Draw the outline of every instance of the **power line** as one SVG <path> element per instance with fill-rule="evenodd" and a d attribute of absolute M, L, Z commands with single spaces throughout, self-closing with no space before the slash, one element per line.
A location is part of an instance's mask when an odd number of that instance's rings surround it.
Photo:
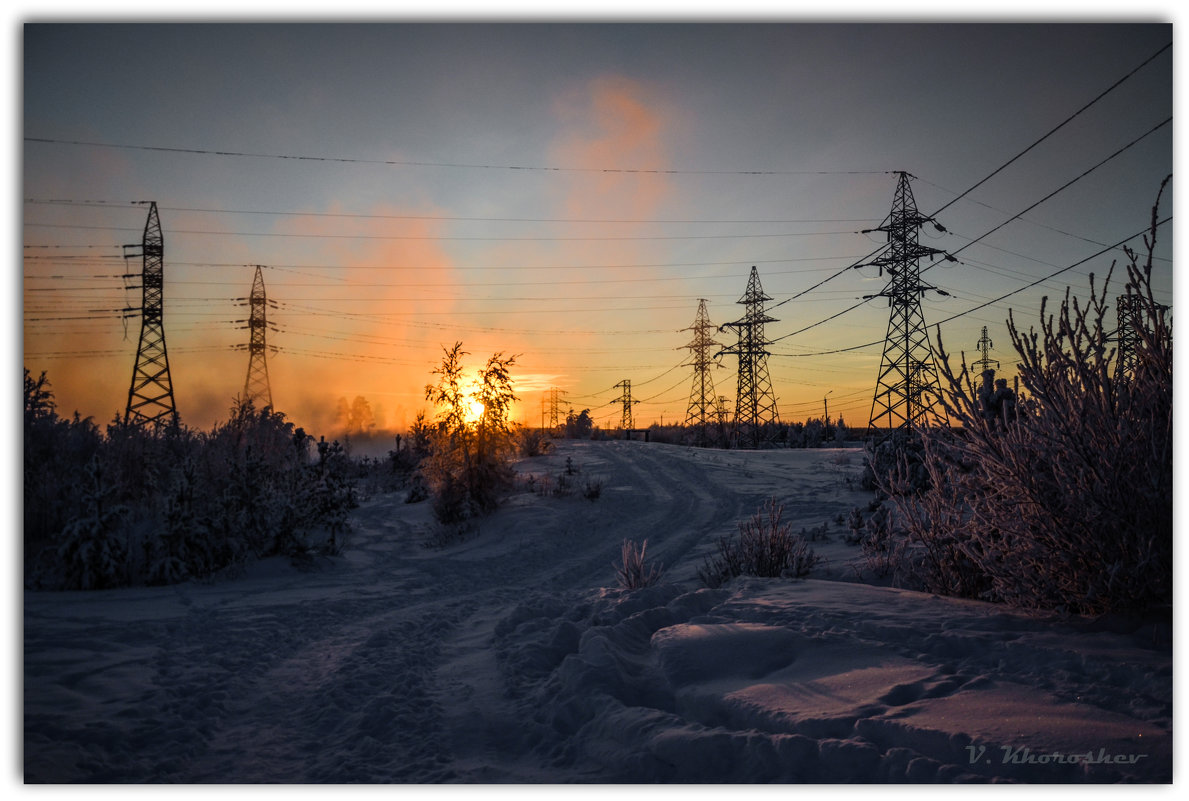
<path fill-rule="evenodd" d="M 1088 109 L 1166 51 L 1172 47 L 1171 41 L 1140 64 L 1037 140 L 978 182 L 961 194 L 954 198 L 939 209 L 932 216 L 936 216 L 979 187 L 1036 147 Z"/>
<path fill-rule="evenodd" d="M 1171 42 L 1163 47 L 1138 66 L 1117 81 L 1080 109 L 1066 119 L 1039 139 L 996 169 L 965 191 L 958 195 L 928 217 L 934 218 L 942 212 L 964 197 L 969 194 L 1044 141 L 1112 91 L 1145 66 L 1171 47 Z M 846 270 L 845 269 L 834 274 L 810 288 L 779 303 L 775 304 L 772 308 L 775 308 L 801 296 L 844 274 Z M 1140 140 L 1172 120 L 1170 118 L 1154 128 L 1150 131 L 1106 159 L 1109 160 L 1130 147 Z M 877 250 L 860 260 L 860 262 L 871 258 L 881 251 Z M 1029 208 L 1012 218 L 1015 219 L 1030 209 Z M 1101 163 L 1095 167 L 1090 169 L 1096 169 Z M 802 330 L 808 330 L 808 328 Z"/>
<path fill-rule="evenodd" d="M 1100 250 L 1072 264 L 1062 268 L 1050 274 L 986 302 L 944 319 L 935 324 L 936 327 L 1000 302 L 1010 297 L 1075 268 L 1118 248 L 1148 232 L 1149 228 L 1145 229 Z M 867 348 L 883 344 L 883 340 L 877 340 L 865 344 L 836 349 L 796 354 L 786 353 L 774 353 L 773 355 L 788 357 L 807 357 L 838 354 Z M 1160 221 L 1155 225 L 1160 226 L 1173 220 L 1171 216 Z"/>
<path fill-rule="evenodd" d="M 237 232 L 202 230 L 175 229 L 170 231 L 171 235 L 207 235 L 225 237 L 246 237 L 404 241 L 505 241 L 509 242 L 660 241 L 722 239 L 748 239 L 846 235 L 855 234 L 853 230 L 751 234 L 715 234 L 651 236 L 553 237 L 463 236 L 419 236 L 397 235 L 333 234 L 317 234 L 270 232 Z M 58 223 L 40 223 L 24 222 L 24 227 L 82 230 L 130 231 L 134 229 L 111 226 L 94 226 Z"/>
<path fill-rule="evenodd" d="M 716 170 L 572 167 L 419 161 L 405 160 L 382 160 L 346 157 L 335 157 L 266 153 L 110 143 L 80 140 L 70 140 L 39 137 L 24 137 L 25 142 L 118 149 L 230 157 L 391 166 L 552 172 L 563 173 L 622 173 L 626 174 L 699 175 L 867 175 L 888 174 L 889 171 L 867 170 Z"/>
<path fill-rule="evenodd" d="M 1171 122 L 1170 117 L 1099 162 L 1002 223 L 967 243 L 953 253 L 945 254 L 947 260 L 956 261 L 955 256 L 988 236 L 1004 227 L 1076 183 L 1132 147 L 1140 141 Z M 864 300 L 833 315 L 789 334 L 778 337 L 771 341 L 774 343 L 796 335 L 837 318 L 862 306 L 868 299 Z M 795 299 L 841 274 L 839 273 L 788 299 Z M 935 264 L 921 269 L 922 273 L 934 268 Z M 1129 237 L 1125 242 L 1135 237 Z"/>
<path fill-rule="evenodd" d="M 464 222 L 566 223 L 613 224 L 814 224 L 856 222 L 868 222 L 867 218 L 780 219 L 657 219 L 635 218 L 541 218 L 519 217 L 488 217 L 445 215 L 383 214 L 295 211 L 257 210 L 159 206 L 160 210 L 181 212 L 330 218 Z M 106 207 L 126 205 L 131 202 L 90 200 L 47 199 L 25 198 L 24 203 L 35 205 L 56 205 L 81 207 Z"/>

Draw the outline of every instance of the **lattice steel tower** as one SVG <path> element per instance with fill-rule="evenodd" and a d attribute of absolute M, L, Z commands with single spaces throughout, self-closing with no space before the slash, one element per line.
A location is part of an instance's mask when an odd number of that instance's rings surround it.
<path fill-rule="evenodd" d="M 273 407 L 267 362 L 267 353 L 269 349 L 266 336 L 269 326 L 267 319 L 267 309 L 271 303 L 267 298 L 261 266 L 257 264 L 250 296 L 247 300 L 250 310 L 250 317 L 247 327 L 250 332 L 250 340 L 247 349 L 249 353 L 249 362 L 243 395 L 244 401 L 251 401 L 257 410 Z"/>
<path fill-rule="evenodd" d="M 921 281 L 919 260 L 924 256 L 954 258 L 943 251 L 920 245 L 918 241 L 920 226 L 933 220 L 917 212 L 907 173 L 900 172 L 891 212 L 884 225 L 874 230 L 887 232 L 888 245 L 884 255 L 870 262 L 892 276 L 882 293 L 866 297 L 887 297 L 890 305 L 890 316 L 869 425 L 873 431 L 913 431 L 934 422 L 947 420 L 938 392 L 940 381 L 920 302 L 923 293 L 930 290 L 948 294 Z"/>
<path fill-rule="evenodd" d="M 1137 364 L 1139 351 L 1142 345 L 1137 323 L 1140 311 L 1141 296 L 1133 294 L 1126 294 L 1117 297 L 1117 347 L 1115 377 L 1115 382 L 1122 382 L 1129 376 L 1134 376 Z"/>
<path fill-rule="evenodd" d="M 560 428 L 564 421 L 561 416 L 560 405 L 561 397 L 567 394 L 556 387 L 551 387 L 547 396 L 547 403 L 549 424 L 549 428 L 556 431 Z"/>
<path fill-rule="evenodd" d="M 763 292 L 756 267 L 752 266 L 745 294 L 737 303 L 745 306 L 744 316 L 740 320 L 722 325 L 718 330 L 731 329 L 737 333 L 737 343 L 733 346 L 720 350 L 716 358 L 725 354 L 736 355 L 739 362 L 735 411 L 736 436 L 740 445 L 758 447 L 762 444 L 764 426 L 778 421 L 779 417 L 767 364 L 769 341 L 765 338 L 764 325 L 777 320 L 765 314 L 764 303 L 773 299 Z"/>
<path fill-rule="evenodd" d="M 988 369 L 999 369 L 1000 365 L 999 361 L 990 358 L 989 354 L 993 344 L 988 335 L 987 327 L 983 325 L 980 339 L 977 344 L 977 346 L 981 354 L 981 358 L 974 362 L 975 376 L 979 376 Z"/>
<path fill-rule="evenodd" d="M 711 337 L 711 332 L 715 327 L 710 323 L 706 307 L 707 301 L 700 298 L 695 322 L 687 329 L 694 332 L 693 340 L 686 346 L 691 352 L 691 361 L 682 366 L 692 366 L 695 370 L 684 425 L 688 427 L 698 427 L 698 440 L 705 438 L 705 428 L 713 422 L 715 413 L 715 390 L 711 367 L 715 366 L 722 367 L 712 360 L 711 348 L 722 346 Z"/>
<path fill-rule="evenodd" d="M 623 393 L 620 398 L 612 402 L 615 403 L 622 403 L 623 411 L 622 409 L 621 428 L 626 431 L 634 428 L 632 406 L 640 402 L 637 400 L 633 400 L 631 394 L 631 381 L 626 379 L 613 386 L 616 388 L 623 388 Z"/>
<path fill-rule="evenodd" d="M 124 258 L 142 258 L 142 281 L 141 328 L 136 359 L 131 381 L 124 422 L 136 424 L 176 424 L 178 420 L 170 374 L 163 322 L 163 261 L 164 243 L 156 202 L 149 202 L 149 211 L 140 245 L 124 245 Z"/>

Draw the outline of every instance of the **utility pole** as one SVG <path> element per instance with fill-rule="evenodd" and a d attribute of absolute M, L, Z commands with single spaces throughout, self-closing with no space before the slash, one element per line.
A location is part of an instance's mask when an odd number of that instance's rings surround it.
<path fill-rule="evenodd" d="M 939 380 L 934 356 L 921 308 L 921 296 L 928 291 L 949 294 L 920 280 L 919 260 L 926 256 L 957 260 L 943 251 L 920 245 L 918 241 L 920 227 L 928 221 L 944 233 L 941 225 L 917 212 L 907 173 L 900 172 L 891 212 L 884 225 L 872 230 L 887 233 L 888 246 L 883 255 L 870 263 L 889 273 L 890 281 L 881 293 L 866 298 L 887 297 L 890 309 L 890 316 L 869 424 L 870 431 L 906 432 L 910 434 L 919 428 L 947 419 L 939 398 Z"/>
<path fill-rule="evenodd" d="M 829 394 L 832 394 L 833 390 L 829 390 L 823 398 L 824 411 L 824 415 L 823 420 L 824 426 L 829 427 L 828 403 L 827 399 Z"/>
<path fill-rule="evenodd" d="M 989 337 L 987 327 L 983 326 L 980 340 L 978 341 L 977 346 L 981 354 L 981 358 L 972 365 L 976 371 L 975 375 L 980 375 L 990 368 L 994 365 L 994 369 L 999 369 L 1000 365 L 999 360 L 994 360 L 989 357 L 990 348 L 994 345 Z"/>
<path fill-rule="evenodd" d="M 744 316 L 737 321 L 720 326 L 719 330 L 731 329 L 737 333 L 737 344 L 719 351 L 715 359 L 725 354 L 736 355 L 739 363 L 735 415 L 737 434 L 740 445 L 759 448 L 764 438 L 763 427 L 778 421 L 779 417 L 769 375 L 767 363 L 769 341 L 765 337 L 764 324 L 777 321 L 765 313 L 764 303 L 773 299 L 763 292 L 756 267 L 752 266 L 746 291 L 738 303 L 745 306 Z"/>
<path fill-rule="evenodd" d="M 622 388 L 623 392 L 620 398 L 612 403 L 622 403 L 623 411 L 622 409 L 621 428 L 625 431 L 629 431 L 634 428 L 632 408 L 633 405 L 640 402 L 637 400 L 633 400 L 631 396 L 631 382 L 627 378 L 613 386 L 616 388 Z"/>
<path fill-rule="evenodd" d="M 711 348 L 721 345 L 710 336 L 714 326 L 710 323 L 706 307 L 707 300 L 700 299 L 694 324 L 686 329 L 694 332 L 693 340 L 686 346 L 691 352 L 691 361 L 684 364 L 694 368 L 694 375 L 684 425 L 697 428 L 696 438 L 697 444 L 704 444 L 707 437 L 707 427 L 712 421 L 715 405 L 714 382 L 710 367 L 718 366 L 711 354 Z"/>
<path fill-rule="evenodd" d="M 163 322 L 163 236 L 156 203 L 150 200 L 148 214 L 140 245 L 124 245 L 124 258 L 142 258 L 142 282 L 141 329 L 125 414 L 124 422 L 140 425 L 176 424 L 178 420 L 170 374 Z"/>
<path fill-rule="evenodd" d="M 269 350 L 265 336 L 269 328 L 266 311 L 271 302 L 267 299 L 261 266 L 257 264 L 250 296 L 247 301 L 250 308 L 250 319 L 247 326 L 250 332 L 250 339 L 247 349 L 249 353 L 249 362 L 243 397 L 245 402 L 251 401 L 257 410 L 273 407 L 266 356 Z M 276 308 L 275 302 L 271 305 Z"/>

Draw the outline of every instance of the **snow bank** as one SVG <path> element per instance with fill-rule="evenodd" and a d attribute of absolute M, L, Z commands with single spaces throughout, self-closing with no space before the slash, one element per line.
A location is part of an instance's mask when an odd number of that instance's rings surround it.
<path fill-rule="evenodd" d="M 1171 657 L 1166 648 L 1152 648 L 1151 629 L 1112 635 L 975 603 L 948 600 L 906 591 L 824 581 L 785 582 L 752 579 L 725 590 L 688 592 L 672 585 L 634 592 L 598 591 L 578 621 L 541 607 L 520 606 L 497 627 L 497 644 L 505 670 L 537 722 L 551 729 L 558 745 L 550 751 L 558 766 L 618 782 L 869 782 L 971 781 L 1082 782 L 1171 780 Z"/>

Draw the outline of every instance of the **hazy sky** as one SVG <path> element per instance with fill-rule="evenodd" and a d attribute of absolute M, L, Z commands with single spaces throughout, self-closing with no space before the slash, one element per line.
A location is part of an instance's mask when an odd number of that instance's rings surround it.
<path fill-rule="evenodd" d="M 631 380 L 639 422 L 684 419 L 692 378 L 687 345 L 700 297 L 717 325 L 735 320 L 752 265 L 773 301 L 770 368 L 782 419 L 818 416 L 828 393 L 830 415 L 864 426 L 870 412 L 881 346 L 824 352 L 882 342 L 889 318 L 882 298 L 803 331 L 884 288 L 876 268 L 855 269 L 793 298 L 878 248 L 883 237 L 864 233 L 887 216 L 900 169 L 909 173 L 919 211 L 932 215 L 1009 161 L 1172 42 L 1172 24 L 456 23 L 444 24 L 26 24 L 23 29 L 24 365 L 49 374 L 64 414 L 78 410 L 104 424 L 126 404 L 140 326 L 113 310 L 140 303 L 140 291 L 126 289 L 121 245 L 139 242 L 148 199 L 159 205 L 165 240 L 165 326 L 178 409 L 185 423 L 204 427 L 223 417 L 247 376 L 245 297 L 261 264 L 273 310 L 269 369 L 275 406 L 315 432 L 331 425 L 337 399 L 365 396 L 388 426 L 404 426 L 419 409 L 442 347 L 461 340 L 476 368 L 493 352 L 518 353 L 522 420 L 540 422 L 542 391 L 555 385 L 605 426 L 619 422 L 618 382 Z M 961 262 L 929 270 L 925 278 L 951 296 L 926 295 L 924 317 L 940 327 L 947 349 L 974 351 L 984 324 L 1005 367 L 1012 363 L 1005 318 L 1035 322 L 1041 296 L 1086 291 L 1088 274 L 1105 275 L 1117 250 L 974 312 L 963 313 L 1076 263 L 1146 228 L 1160 182 L 1172 169 L 1172 109 L 1171 47 L 1002 172 L 937 215 L 948 234 L 925 228 L 922 242 L 957 254 Z M 1171 224 L 1160 232 L 1159 299 L 1171 304 Z M 736 363 L 723 356 L 718 392 L 734 400 Z M 1055 196 L 989 236 L 982 236 L 1055 191 Z M 1065 190 L 1061 187 L 1126 148 Z M 1159 212 L 1172 215 L 1171 188 Z"/>

